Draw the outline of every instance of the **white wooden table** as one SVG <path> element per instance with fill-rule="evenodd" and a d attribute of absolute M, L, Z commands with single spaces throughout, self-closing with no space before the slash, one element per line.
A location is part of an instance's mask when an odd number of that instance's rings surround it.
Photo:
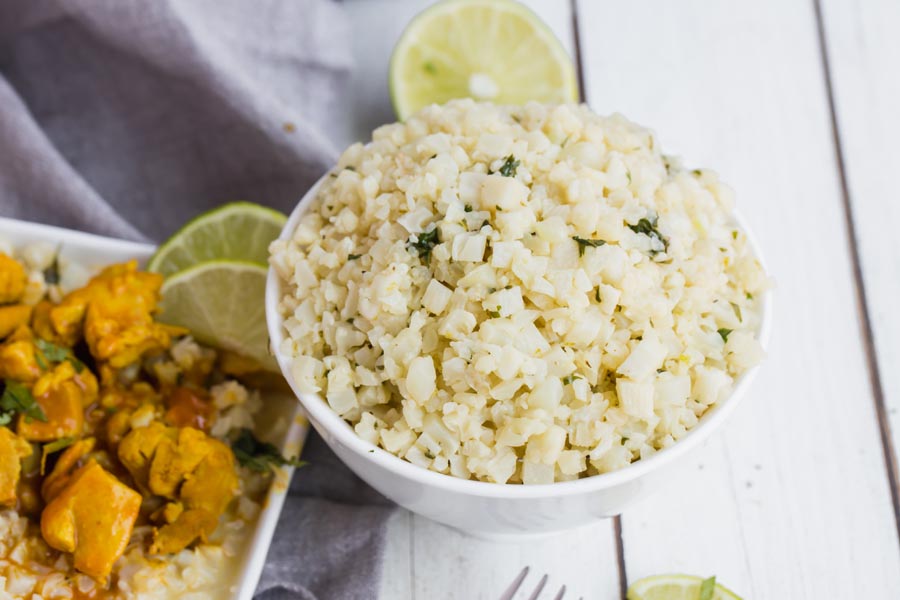
<path fill-rule="evenodd" d="M 547 21 L 578 63 L 585 101 L 601 114 L 616 111 L 656 129 L 667 152 L 683 156 L 688 164 L 716 169 L 738 191 L 738 205 L 758 237 L 777 285 L 774 330 L 767 360 L 748 397 L 724 429 L 688 460 L 682 483 L 611 520 L 535 543 L 499 544 L 476 540 L 402 510 L 390 522 L 381 597 L 387 599 L 495 599 L 525 564 L 533 568 L 526 585 L 548 572 L 553 592 L 565 582 L 571 599 L 622 599 L 628 583 L 650 574 L 677 572 L 716 576 L 747 599 L 900 599 L 900 558 L 897 451 L 900 446 L 900 261 L 900 195 L 894 182 L 900 163 L 900 0 L 631 0 L 531 0 L 526 2 Z M 373 127 L 393 120 L 386 87 L 387 62 L 393 45 L 409 18 L 429 2 L 422 0 L 351 0 L 344 3 L 351 18 L 357 64 L 353 76 L 355 110 L 344 142 L 366 138 Z"/>

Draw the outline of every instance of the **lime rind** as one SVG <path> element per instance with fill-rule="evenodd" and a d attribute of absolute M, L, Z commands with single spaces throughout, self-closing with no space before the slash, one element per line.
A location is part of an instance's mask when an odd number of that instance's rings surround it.
<path fill-rule="evenodd" d="M 266 264 L 268 243 L 277 237 L 286 222 L 286 216 L 274 209 L 247 202 L 233 202 L 206 212 L 192 219 L 160 246 L 148 262 L 147 270 L 168 276 L 201 262 L 222 259 L 247 260 L 261 264 Z"/>
<path fill-rule="evenodd" d="M 682 574 L 668 574 L 651 576 L 643 578 L 629 586 L 626 596 L 627 600 L 696 600 L 699 594 L 700 586 L 705 578 L 697 576 Z M 742 600 L 740 596 L 721 584 L 716 583 L 714 590 L 713 600 Z"/>
<path fill-rule="evenodd" d="M 405 76 L 404 68 L 412 53 L 417 47 L 425 45 L 422 34 L 433 20 L 445 18 L 459 18 L 465 11 L 483 9 L 491 11 L 499 18 L 519 18 L 528 24 L 530 37 L 519 41 L 517 52 L 531 44 L 538 44 L 541 50 L 549 52 L 553 63 L 561 72 L 562 83 L 558 90 L 557 86 L 547 87 L 537 95 L 533 92 L 542 86 L 531 78 L 525 77 L 520 80 L 527 82 L 518 86 L 516 95 L 519 103 L 529 100 L 547 101 L 552 97 L 557 101 L 577 101 L 579 97 L 577 80 L 573 62 L 564 48 L 550 28 L 529 8 L 513 0 L 444 0 L 418 14 L 405 29 L 394 49 L 389 66 L 389 92 L 395 112 L 399 120 L 404 120 L 415 111 L 431 103 L 446 101 L 453 97 L 464 97 L 469 94 L 447 91 L 446 85 L 440 96 L 431 98 L 423 102 L 421 98 L 411 99 Z M 531 67 L 530 61 L 520 61 L 524 70 Z M 508 72 L 515 69 L 506 63 L 503 69 Z M 507 80 L 501 89 L 511 89 Z M 453 57 L 449 56 L 448 64 L 453 64 Z M 558 97 L 553 92 L 563 92 Z M 498 27 L 496 21 L 493 26 Z"/>
<path fill-rule="evenodd" d="M 186 327 L 199 342 L 237 353 L 255 360 L 267 369 L 278 370 L 271 354 L 265 320 L 264 294 L 267 268 L 254 262 L 234 260 L 213 260 L 194 265 L 166 279 L 162 287 L 159 320 L 165 323 Z"/>

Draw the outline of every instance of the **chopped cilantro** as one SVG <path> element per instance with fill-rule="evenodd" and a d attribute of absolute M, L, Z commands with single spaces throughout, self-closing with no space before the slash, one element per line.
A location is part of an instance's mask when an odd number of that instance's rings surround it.
<path fill-rule="evenodd" d="M 723 340 L 723 341 L 727 342 L 729 336 L 733 331 L 732 329 L 722 328 L 716 330 Z"/>
<path fill-rule="evenodd" d="M 594 248 L 602 246 L 608 243 L 604 240 L 596 239 L 588 239 L 582 238 L 578 236 L 573 236 L 573 240 L 578 244 L 579 248 L 579 256 L 583 256 L 586 248 L 589 247 L 594 247 Z"/>
<path fill-rule="evenodd" d="M 58 247 L 52 263 L 43 271 L 44 280 L 47 285 L 54 285 L 58 284 L 60 280 L 59 265 L 59 249 Z"/>
<path fill-rule="evenodd" d="M 698 177 L 702 175 L 702 170 L 700 169 L 694 169 L 692 172 L 694 175 Z"/>
<path fill-rule="evenodd" d="M 501 314 L 499 310 L 498 306 L 496 310 L 488 310 L 486 311 L 488 315 L 492 318 L 500 318 Z"/>
<path fill-rule="evenodd" d="M 518 166 L 520 166 L 520 161 L 515 159 L 514 155 L 509 155 L 505 160 L 504 164 L 500 167 L 498 171 L 502 176 L 507 177 L 515 177 Z"/>
<path fill-rule="evenodd" d="M 472 205 L 468 204 L 467 203 L 464 207 L 464 211 L 467 213 L 472 212 L 473 209 Z"/>
<path fill-rule="evenodd" d="M 75 443 L 76 438 L 72 437 L 64 437 L 43 445 L 43 451 L 45 455 L 55 453 L 68 447 Z"/>
<path fill-rule="evenodd" d="M 626 224 L 634 233 L 646 235 L 652 239 L 653 238 L 657 239 L 663 246 L 666 251 L 668 248 L 668 240 L 660 233 L 656 227 L 657 223 L 657 219 L 655 216 L 651 218 L 641 218 L 636 225 Z M 652 254 L 656 255 L 659 251 L 653 251 Z"/>
<path fill-rule="evenodd" d="M 34 398 L 30 390 L 24 384 L 10 380 L 6 380 L 3 393 L 0 397 L 0 414 L 5 414 L 7 419 L 11 420 L 13 413 L 19 413 L 25 415 L 26 421 L 29 422 L 36 420 L 43 422 L 47 422 L 47 418 L 41 407 Z"/>
<path fill-rule="evenodd" d="M 359 259 L 362 255 L 363 254 L 349 254 L 348 257 L 348 261 L 355 260 Z"/>
<path fill-rule="evenodd" d="M 416 235 L 416 241 L 409 240 L 408 247 L 416 250 L 419 257 L 426 262 L 429 262 L 432 250 L 440 242 L 437 228 L 427 232 L 421 233 Z"/>
<path fill-rule="evenodd" d="M 575 379 L 579 379 L 582 378 L 581 375 L 577 374 L 578 373 L 574 373 L 563 377 L 562 382 L 564 385 L 568 385 L 574 382 Z"/>
<path fill-rule="evenodd" d="M 741 307 L 737 304 L 733 302 L 730 303 L 737 317 L 740 322 L 743 322 Z"/>
<path fill-rule="evenodd" d="M 282 456 L 277 447 L 270 443 L 262 442 L 255 437 L 250 429 L 245 428 L 240 430 L 238 437 L 232 442 L 231 446 L 235 456 L 240 464 L 256 472 L 262 473 L 281 465 L 299 467 L 306 463 L 295 459 L 287 459 Z"/>
<path fill-rule="evenodd" d="M 35 357 L 40 367 L 46 370 L 46 365 L 40 356 L 41 353 L 47 359 L 52 362 L 57 363 L 65 361 L 69 361 L 75 369 L 77 373 L 81 373 L 85 367 L 83 363 L 75 357 L 70 349 L 62 347 L 37 337 L 34 342 L 40 353 L 40 354 L 35 354 Z"/>

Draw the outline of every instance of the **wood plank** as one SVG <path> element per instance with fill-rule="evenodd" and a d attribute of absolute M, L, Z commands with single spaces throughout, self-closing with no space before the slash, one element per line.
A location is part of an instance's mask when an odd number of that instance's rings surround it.
<path fill-rule="evenodd" d="M 399 508 L 388 521 L 387 535 L 379 598 L 392 599 L 404 599 L 413 597 L 413 576 L 411 559 L 412 553 L 412 514 Z"/>
<path fill-rule="evenodd" d="M 617 2 L 578 1 L 581 46 L 588 100 L 600 112 L 620 110 L 633 119 L 654 126 L 666 151 L 684 156 L 691 165 L 716 168 L 738 191 L 738 205 L 757 235 L 777 283 L 774 332 L 767 360 L 750 394 L 725 428 L 694 458 L 681 484 L 626 513 L 622 519 L 628 580 L 651 574 L 684 571 L 705 575 L 714 573 L 746 598 L 886 598 L 900 588 L 900 554 L 860 330 L 848 242 L 813 7 L 805 0 L 724 3 L 711 0 Z"/>
<path fill-rule="evenodd" d="M 831 70 L 831 80 L 837 128 L 843 151 L 843 161 L 849 202 L 852 209 L 871 332 L 877 354 L 879 379 L 882 390 L 886 453 L 892 457 L 891 473 L 895 489 L 894 506 L 898 510 L 898 479 L 897 466 L 900 458 L 900 371 L 896 367 L 900 358 L 900 315 L 896 310 L 896 299 L 900 297 L 900 258 L 892 235 L 886 234 L 885 225 L 900 221 L 900 205 L 896 200 L 896 183 L 894 178 L 900 159 L 900 149 L 896 141 L 900 136 L 900 38 L 896 35 L 900 24 L 900 3 L 890 0 L 874 0 L 863 3 L 846 0 L 824 0 L 821 4 L 825 38 Z"/>
<path fill-rule="evenodd" d="M 420 600 L 447 598 L 474 600 L 496 600 L 526 565 L 531 569 L 515 598 L 521 600 L 528 598 L 542 576 L 548 574 L 547 586 L 542 597 L 553 598 L 562 585 L 567 586 L 566 598 L 616 598 L 619 588 L 612 522 L 608 520 L 560 534 L 515 542 L 496 542 L 476 539 L 422 517 L 414 516 L 413 556 L 415 577 L 413 598 Z"/>

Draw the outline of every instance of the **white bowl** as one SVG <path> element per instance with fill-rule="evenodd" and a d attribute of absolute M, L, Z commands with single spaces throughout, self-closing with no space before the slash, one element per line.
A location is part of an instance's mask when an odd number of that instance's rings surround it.
<path fill-rule="evenodd" d="M 730 415 L 746 392 L 758 368 L 753 368 L 742 375 L 735 384 L 732 394 L 703 416 L 697 426 L 671 447 L 616 471 L 573 481 L 539 485 L 501 484 L 462 479 L 428 470 L 408 462 L 358 437 L 349 424 L 333 411 L 321 396 L 300 391 L 291 375 L 291 358 L 279 352 L 285 334 L 277 306 L 283 294 L 281 280 L 270 267 L 266 287 L 266 309 L 269 334 L 281 370 L 305 409 L 312 425 L 344 463 L 376 490 L 407 509 L 479 537 L 508 538 L 552 532 L 588 524 L 595 520 L 617 515 L 636 501 L 659 489 L 667 478 L 677 475 L 676 461 L 707 439 Z M 288 240 L 324 180 L 324 176 L 303 197 L 289 218 L 279 238 Z M 768 340 L 771 317 L 771 292 L 767 292 L 762 300 L 760 340 L 764 347 Z M 746 232 L 755 255 L 762 261 L 756 242 L 740 217 L 736 217 L 737 225 Z"/>
<path fill-rule="evenodd" d="M 143 264 L 155 252 L 155 246 L 115 239 L 39 224 L 4 218 L 0 218 L 0 240 L 11 243 L 15 247 L 40 242 L 47 242 L 59 248 L 60 255 L 76 263 L 92 269 L 99 269 L 110 264 L 136 259 Z M 259 580 L 278 519 L 287 494 L 293 468 L 279 467 L 265 499 L 260 513 L 238 564 L 239 572 L 223 574 L 234 579 L 233 592 L 229 597 L 241 600 L 251 600 Z M 266 398 L 266 407 L 275 407 L 280 416 L 291 419 L 291 423 L 282 440 L 277 444 L 285 456 L 298 456 L 307 434 L 308 425 L 300 409 L 287 394 L 280 394 Z"/>

